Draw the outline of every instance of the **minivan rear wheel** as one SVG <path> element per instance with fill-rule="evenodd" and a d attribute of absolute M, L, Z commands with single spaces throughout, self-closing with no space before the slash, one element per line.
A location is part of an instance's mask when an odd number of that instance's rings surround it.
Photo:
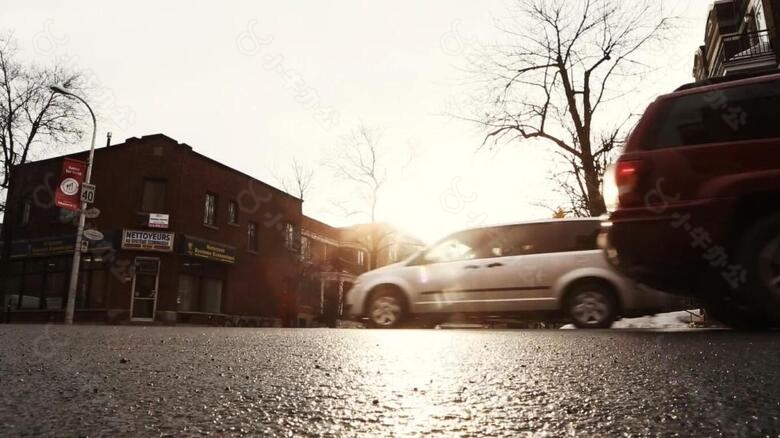
<path fill-rule="evenodd" d="M 387 287 L 382 287 L 371 294 L 367 307 L 367 313 L 369 325 L 375 328 L 396 328 L 400 326 L 405 317 L 405 303 L 400 291 Z"/>
<path fill-rule="evenodd" d="M 587 282 L 576 286 L 569 295 L 566 301 L 566 312 L 572 320 L 575 326 L 582 329 L 609 328 L 615 320 L 617 315 L 617 303 L 611 290 L 607 285 L 597 282 Z"/>

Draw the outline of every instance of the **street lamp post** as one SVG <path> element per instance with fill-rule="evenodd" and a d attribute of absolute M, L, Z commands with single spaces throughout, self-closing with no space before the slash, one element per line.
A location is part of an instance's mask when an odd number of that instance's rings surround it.
<path fill-rule="evenodd" d="M 83 201 L 80 204 L 79 218 L 70 279 L 66 304 L 64 323 L 68 325 L 73 323 L 76 295 L 76 291 L 78 282 L 83 234 L 85 223 L 85 212 L 87 208 L 87 203 Z M 77 99 L 83 103 L 89 111 L 93 122 L 93 130 L 85 183 L 90 184 L 93 162 L 97 127 L 95 114 L 87 102 L 82 98 L 70 91 L 58 85 L 54 85 L 49 88 L 54 92 Z"/>

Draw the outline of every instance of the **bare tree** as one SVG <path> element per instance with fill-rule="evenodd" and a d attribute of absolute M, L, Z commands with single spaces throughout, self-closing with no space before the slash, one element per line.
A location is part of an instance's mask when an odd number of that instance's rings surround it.
<path fill-rule="evenodd" d="M 342 138 L 336 156 L 332 158 L 329 164 L 335 172 L 336 176 L 354 188 L 354 192 L 350 194 L 350 198 L 358 200 L 357 204 L 350 202 L 351 210 L 347 209 L 346 204 L 340 204 L 348 215 L 362 214 L 368 217 L 371 226 L 367 231 L 363 244 L 367 246 L 370 254 L 370 269 L 375 267 L 380 252 L 389 246 L 392 234 L 391 228 L 377 222 L 377 208 L 380 193 L 387 180 L 387 169 L 383 163 L 382 134 L 378 128 L 370 127 L 362 123 L 358 127 Z"/>
<path fill-rule="evenodd" d="M 293 158 L 290 169 L 293 173 L 288 176 L 274 173 L 274 177 L 285 192 L 291 193 L 303 200 L 311 188 L 314 177 L 314 170 L 306 165 L 300 162 L 297 158 Z"/>
<path fill-rule="evenodd" d="M 352 184 L 357 189 L 357 194 L 364 202 L 359 211 L 367 214 L 371 223 L 376 223 L 376 210 L 380 192 L 387 179 L 387 169 L 380 161 L 382 153 L 382 134 L 378 128 L 369 127 L 362 122 L 358 127 L 342 138 L 338 154 L 330 163 L 337 176 L 343 180 Z"/>
<path fill-rule="evenodd" d="M 556 150 L 555 154 L 560 157 L 562 166 L 550 179 L 555 185 L 556 191 L 564 196 L 569 202 L 569 207 L 559 207 L 567 214 L 579 217 L 592 216 L 582 165 L 577 157 Z M 607 167 L 613 161 L 614 153 L 622 146 L 623 141 L 617 138 L 622 128 L 617 128 L 606 134 L 599 135 L 597 152 L 593 158 L 594 168 L 599 177 L 599 184 L 601 185 L 603 175 Z"/>
<path fill-rule="evenodd" d="M 518 22 L 510 27 L 499 26 L 510 41 L 485 48 L 481 55 L 470 57 L 473 72 L 488 84 L 484 108 L 480 108 L 476 116 L 467 118 L 485 127 L 486 135 L 482 144 L 538 139 L 552 146 L 570 167 L 559 180 L 563 191 L 572 200 L 571 213 L 595 216 L 605 212 L 605 204 L 600 191 L 603 173 L 622 131 L 606 127 L 608 122 L 597 117 L 607 103 L 625 96 L 636 84 L 646 67 L 638 60 L 644 46 L 662 36 L 670 24 L 669 18 L 660 17 L 652 0 L 633 2 L 612 0 L 518 0 Z"/>
<path fill-rule="evenodd" d="M 12 183 L 12 175 L 10 171 L 13 166 L 27 162 L 47 146 L 58 146 L 76 143 L 82 138 L 83 132 L 79 117 L 82 113 L 78 103 L 74 100 L 55 95 L 48 87 L 56 83 L 67 88 L 79 88 L 82 77 L 80 73 L 70 71 L 59 65 L 45 68 L 33 65 L 25 65 L 18 61 L 18 46 L 12 34 L 0 34 L 0 144 L 3 154 L 2 174 L 0 178 L 0 189 L 7 192 Z M 1 205 L 5 212 L 5 202 Z"/>

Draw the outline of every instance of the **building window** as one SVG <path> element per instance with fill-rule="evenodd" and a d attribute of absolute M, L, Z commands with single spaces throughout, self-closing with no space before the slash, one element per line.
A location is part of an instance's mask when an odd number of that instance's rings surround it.
<path fill-rule="evenodd" d="M 247 226 L 247 236 L 248 240 L 247 247 L 250 251 L 258 251 L 257 232 L 257 224 L 253 222 L 249 222 Z"/>
<path fill-rule="evenodd" d="M 31 213 L 32 203 L 31 199 L 27 198 L 27 199 L 22 200 L 20 207 L 18 218 L 18 222 L 19 226 L 24 226 L 28 225 L 30 221 L 30 217 Z"/>
<path fill-rule="evenodd" d="M 214 194 L 208 193 L 205 195 L 204 212 L 204 224 L 211 225 L 216 225 L 217 196 Z"/>
<path fill-rule="evenodd" d="M 162 180 L 148 179 L 144 179 L 141 210 L 147 213 L 162 213 L 166 212 L 165 203 L 166 182 Z"/>
<path fill-rule="evenodd" d="M 365 264 L 365 252 L 361 250 L 358 250 L 357 253 L 357 264 L 361 266 L 364 266 Z"/>
<path fill-rule="evenodd" d="M 177 310 L 185 312 L 221 313 L 222 279 L 206 278 L 192 275 L 182 274 L 179 277 L 179 283 L 177 305 Z"/>
<path fill-rule="evenodd" d="M 305 236 L 301 238 L 301 254 L 303 259 L 308 261 L 311 257 L 311 243 L 309 239 L 309 238 Z"/>
<path fill-rule="evenodd" d="M 228 206 L 228 223 L 233 224 L 238 224 L 238 207 L 236 202 L 234 201 L 229 201 Z"/>
<path fill-rule="evenodd" d="M 295 248 L 295 232 L 294 225 L 288 222 L 285 226 L 285 246 L 287 249 L 294 250 Z"/>

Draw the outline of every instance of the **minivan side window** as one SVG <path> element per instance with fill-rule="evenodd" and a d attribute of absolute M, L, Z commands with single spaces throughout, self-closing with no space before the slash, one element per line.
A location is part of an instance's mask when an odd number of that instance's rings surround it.
<path fill-rule="evenodd" d="M 429 263 L 439 263 L 482 258 L 478 253 L 485 239 L 485 235 L 482 230 L 471 230 L 455 234 L 445 239 L 432 247 L 424 253 L 424 260 Z"/>
<path fill-rule="evenodd" d="M 726 88 L 714 91 L 693 94 L 672 98 L 664 104 L 654 125 L 658 127 L 652 139 L 643 146 L 649 149 L 656 149 L 713 143 L 763 139 L 768 138 L 780 138 L 780 125 L 776 119 L 776 113 L 780 105 L 780 79 L 756 84 Z"/>
<path fill-rule="evenodd" d="M 562 221 L 545 223 L 521 225 L 513 228 L 511 235 L 512 243 L 511 249 L 506 255 L 523 255 L 592 250 L 597 249 L 597 238 L 600 228 L 600 221 Z"/>
<path fill-rule="evenodd" d="M 531 249 L 533 245 L 528 239 L 533 239 L 533 234 L 529 231 L 534 229 L 532 225 L 515 225 L 513 226 L 504 226 L 486 229 L 485 234 L 486 239 L 483 248 L 480 252 L 485 255 L 481 258 L 514 256 L 525 254 Z"/>
<path fill-rule="evenodd" d="M 600 221 L 577 221 L 570 223 L 570 235 L 572 239 L 571 245 L 569 251 L 599 250 L 597 242 L 601 227 Z"/>

